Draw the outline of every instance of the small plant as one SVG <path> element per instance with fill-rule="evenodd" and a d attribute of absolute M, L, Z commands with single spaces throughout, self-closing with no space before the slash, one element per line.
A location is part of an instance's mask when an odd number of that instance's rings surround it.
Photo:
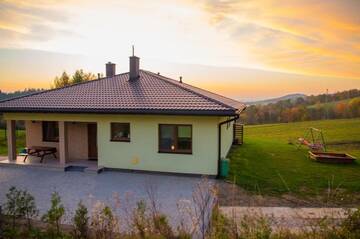
<path fill-rule="evenodd" d="M 113 212 L 111 208 L 103 203 L 99 202 L 97 202 L 94 207 L 92 212 L 91 221 L 91 227 L 94 232 L 95 236 L 96 239 L 109 239 L 114 238 L 114 235 L 119 232 L 119 221 L 117 216 L 113 214 Z"/>
<path fill-rule="evenodd" d="M 16 220 L 18 216 L 18 211 L 17 204 L 19 196 L 19 192 L 16 188 L 16 187 L 11 186 L 13 187 L 10 187 L 9 191 L 6 195 L 6 198 L 7 200 L 4 206 L 4 211 L 5 215 L 9 216 L 12 222 L 12 229 L 15 229 L 16 224 Z"/>
<path fill-rule="evenodd" d="M 139 202 L 138 200 L 136 207 L 133 212 L 132 219 L 133 227 L 136 232 L 140 237 L 140 238 L 144 238 L 146 237 L 149 226 L 148 227 L 148 222 L 146 214 L 146 203 L 144 200 L 140 200 Z"/>
<path fill-rule="evenodd" d="M 342 223 L 341 225 L 342 233 L 345 236 L 349 238 L 360 238 L 360 209 L 359 207 L 356 211 L 352 212 L 349 211 L 346 218 Z"/>
<path fill-rule="evenodd" d="M 245 215 L 241 220 L 239 226 L 239 233 L 242 239 L 243 238 L 256 238 L 263 239 L 270 238 L 271 234 L 272 234 L 272 230 L 270 226 L 269 218 L 259 215 Z"/>
<path fill-rule="evenodd" d="M 78 204 L 77 211 L 76 209 L 75 215 L 73 219 L 74 230 L 73 234 L 76 239 L 83 239 L 87 238 L 88 228 L 89 217 L 88 216 L 88 209 L 83 205 L 81 201 Z"/>
<path fill-rule="evenodd" d="M 49 225 L 48 230 L 49 235 L 53 238 L 56 236 L 57 237 L 61 236 L 60 225 L 63 217 L 65 213 L 65 211 L 64 207 L 61 203 L 61 199 L 58 193 L 54 192 L 51 196 L 51 206 L 50 208 L 44 216 L 43 214 L 42 220 Z"/>
<path fill-rule="evenodd" d="M 37 210 L 34 197 L 25 190 L 19 190 L 15 188 L 17 187 L 11 187 L 6 195 L 7 200 L 5 204 L 5 214 L 9 216 L 11 218 L 12 224 L 12 229 L 15 229 L 16 224 L 16 220 L 19 218 L 24 218 L 27 222 L 28 228 L 30 231 L 31 225 L 31 219 L 37 216 L 38 214 L 38 210 Z"/>

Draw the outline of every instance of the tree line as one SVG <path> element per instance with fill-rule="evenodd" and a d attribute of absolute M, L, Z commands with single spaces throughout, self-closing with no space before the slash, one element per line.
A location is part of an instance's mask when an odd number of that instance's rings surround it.
<path fill-rule="evenodd" d="M 78 70 L 77 69 L 73 75 L 69 75 L 65 70 L 60 76 L 56 76 L 53 82 L 52 88 L 59 88 L 67 86 L 84 82 L 96 79 L 97 78 L 99 78 L 96 75 L 90 72 L 85 72 L 81 69 Z M 102 77 L 102 75 L 99 76 Z"/>
<path fill-rule="evenodd" d="M 328 119 L 351 118 L 360 117 L 360 90 L 356 89 L 349 90 L 330 94 L 324 94 L 301 97 L 294 99 L 282 100 L 277 102 L 264 105 L 252 105 L 248 106 L 244 113 L 242 113 L 240 118 L 243 123 L 250 124 L 281 123 L 314 120 Z"/>

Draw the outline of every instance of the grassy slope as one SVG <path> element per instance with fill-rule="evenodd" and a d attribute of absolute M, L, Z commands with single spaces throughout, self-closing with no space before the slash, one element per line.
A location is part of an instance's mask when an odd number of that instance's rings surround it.
<path fill-rule="evenodd" d="M 25 131 L 23 130 L 18 130 L 16 134 L 16 141 L 17 147 L 17 151 L 18 153 L 20 149 L 25 147 Z M 5 134 L 5 130 L 1 129 L 0 130 L 0 155 L 7 155 L 7 144 Z"/>
<path fill-rule="evenodd" d="M 299 137 L 303 137 L 308 127 L 314 127 L 324 130 L 325 142 L 360 141 L 360 119 L 347 119 L 343 120 L 313 121 L 284 124 L 279 124 L 252 126 L 245 126 L 244 145 L 234 148 L 230 153 L 231 163 L 229 180 L 236 178 L 237 184 L 249 190 L 253 190 L 269 194 L 278 194 L 288 192 L 304 195 L 322 194 L 326 188 L 327 189 L 330 183 L 332 188 L 341 187 L 351 192 L 355 191 L 360 192 L 360 144 L 333 146 L 329 146 L 329 150 L 334 151 L 345 151 L 359 158 L 354 165 L 336 165 L 322 164 L 310 161 L 307 157 L 307 148 L 296 149 L 297 147 L 288 143 L 290 139 L 294 140 Z"/>

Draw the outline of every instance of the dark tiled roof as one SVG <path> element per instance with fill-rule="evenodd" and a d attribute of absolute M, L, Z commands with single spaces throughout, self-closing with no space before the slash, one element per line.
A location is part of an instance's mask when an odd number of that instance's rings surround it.
<path fill-rule="evenodd" d="M 74 85 L 58 89 L 50 90 L 14 99 L 4 101 L 0 103 L 0 112 L 40 112 L 83 113 L 116 113 L 139 114 L 173 114 L 196 115 L 233 115 L 238 112 L 243 110 L 245 106 L 241 103 L 231 99 L 164 77 L 148 71 L 140 70 L 140 79 L 133 81 L 128 81 L 129 74 L 127 73 L 117 75 L 113 77 L 104 78 Z"/>

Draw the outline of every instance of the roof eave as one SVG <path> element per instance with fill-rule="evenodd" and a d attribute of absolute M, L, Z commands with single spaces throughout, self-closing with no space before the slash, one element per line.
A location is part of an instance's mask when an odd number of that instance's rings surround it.
<path fill-rule="evenodd" d="M 0 113 L 63 113 L 76 114 L 80 113 L 85 114 L 83 113 L 96 114 L 139 114 L 143 115 L 147 114 L 156 115 L 184 115 L 205 116 L 232 116 L 238 114 L 236 110 L 188 110 L 166 109 L 167 110 L 161 109 L 70 109 L 65 109 L 43 108 L 0 108 Z"/>

